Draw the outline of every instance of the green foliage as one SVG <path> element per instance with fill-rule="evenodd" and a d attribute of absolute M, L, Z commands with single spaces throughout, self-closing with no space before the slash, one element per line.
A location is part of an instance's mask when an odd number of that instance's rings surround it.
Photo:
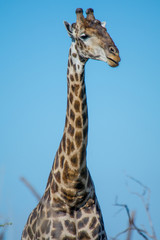
<path fill-rule="evenodd" d="M 11 222 L 7 222 L 9 223 L 0 224 L 0 227 L 4 227 L 9 225 L 13 225 L 12 224 Z"/>

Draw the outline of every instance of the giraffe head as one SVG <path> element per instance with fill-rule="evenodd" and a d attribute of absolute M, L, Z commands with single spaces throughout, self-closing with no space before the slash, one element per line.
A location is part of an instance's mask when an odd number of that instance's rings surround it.
<path fill-rule="evenodd" d="M 89 58 L 103 61 L 108 63 L 111 67 L 115 67 L 119 65 L 120 59 L 119 55 L 119 51 L 112 39 L 108 33 L 106 28 L 105 27 L 106 23 L 105 22 L 101 22 L 94 17 L 93 9 L 89 8 L 86 12 L 87 16 L 86 19 L 83 15 L 83 11 L 81 8 L 77 8 L 76 11 L 77 18 L 76 22 L 71 25 L 67 22 L 65 21 L 64 23 L 69 35 L 75 43 L 75 46 L 79 56 L 87 60 Z"/>

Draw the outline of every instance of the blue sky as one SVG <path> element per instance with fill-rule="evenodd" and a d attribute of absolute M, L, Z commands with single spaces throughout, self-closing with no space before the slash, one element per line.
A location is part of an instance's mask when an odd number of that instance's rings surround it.
<path fill-rule="evenodd" d="M 127 203 L 129 208 L 136 211 L 136 225 L 144 224 L 149 229 L 147 217 L 139 198 L 129 192 L 126 183 L 127 181 L 132 191 L 140 191 L 139 187 L 127 178 L 126 173 L 138 179 L 151 189 L 150 211 L 157 235 L 160 236 L 160 229 L 159 222 L 160 210 L 159 204 L 160 200 L 159 184 L 160 180 L 160 69 L 159 65 L 160 47 L 160 4 L 159 0 L 111 1 L 80 0 L 74 1 L 32 0 L 0 0 L 0 108 L 1 112 L 0 125 L 0 223 L 7 221 L 14 223 L 6 229 L 6 239 L 10 240 L 19 239 L 29 214 L 38 202 L 20 180 L 21 175 L 30 181 L 37 191 L 42 195 L 44 191 L 53 160 L 63 132 L 66 108 L 67 89 L 66 82 L 66 76 L 68 52 L 71 41 L 66 32 L 63 22 L 65 20 L 71 23 L 76 21 L 75 10 L 78 6 L 85 10 L 90 7 L 94 8 L 96 18 L 107 23 L 107 29 L 120 51 L 121 61 L 119 68 L 110 68 L 106 63 L 90 60 L 86 66 L 86 81 L 89 116 L 89 137 L 87 157 L 89 169 L 94 181 L 98 198 L 100 203 L 108 236 L 113 236 L 127 226 L 127 219 L 125 211 L 116 214 L 119 209 L 113 206 L 117 195 L 120 203 Z"/>

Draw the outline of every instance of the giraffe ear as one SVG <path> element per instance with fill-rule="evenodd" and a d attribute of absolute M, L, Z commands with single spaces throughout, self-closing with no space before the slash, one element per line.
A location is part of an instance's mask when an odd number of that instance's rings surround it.
<path fill-rule="evenodd" d="M 73 38 L 73 34 L 71 33 L 73 33 L 72 26 L 66 21 L 64 21 L 64 24 L 67 30 L 69 36 Z"/>
<path fill-rule="evenodd" d="M 104 20 L 102 23 L 101 21 L 101 26 L 105 28 L 106 24 L 106 22 Z"/>

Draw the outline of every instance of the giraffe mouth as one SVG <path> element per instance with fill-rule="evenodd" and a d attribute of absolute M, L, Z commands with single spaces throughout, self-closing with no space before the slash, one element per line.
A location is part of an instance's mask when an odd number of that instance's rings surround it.
<path fill-rule="evenodd" d="M 115 61 L 115 60 L 109 57 L 107 57 L 108 61 L 107 60 L 108 64 L 112 67 L 115 67 L 119 65 L 119 61 Z"/>

